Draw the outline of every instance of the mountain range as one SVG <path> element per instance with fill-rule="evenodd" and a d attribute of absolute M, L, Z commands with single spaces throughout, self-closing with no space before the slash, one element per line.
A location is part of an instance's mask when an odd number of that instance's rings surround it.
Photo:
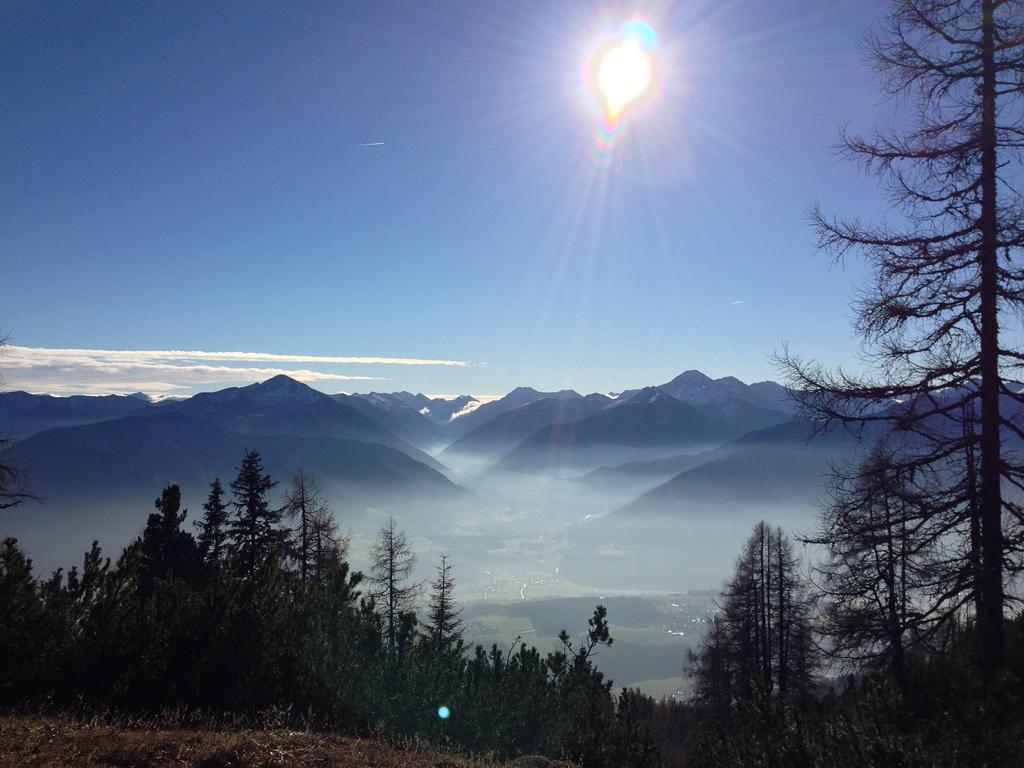
<path fill-rule="evenodd" d="M 716 380 L 689 370 L 668 382 L 612 395 L 516 388 L 500 399 L 483 402 L 469 395 L 446 400 L 408 392 L 326 395 L 282 374 L 253 385 L 202 393 L 180 400 L 153 402 L 144 396 L 60 397 L 14 392 L 0 394 L 0 428 L 14 439 L 9 459 L 23 470 L 50 512 L 100 515 L 116 509 L 146 508 L 164 484 L 177 483 L 195 501 L 214 477 L 229 481 L 245 450 L 259 449 L 269 473 L 283 482 L 299 468 L 314 472 L 333 492 L 364 509 L 464 509 L 493 478 L 539 476 L 557 472 L 588 491 L 615 486 L 608 499 L 623 497 L 623 516 L 667 510 L 721 487 L 734 496 L 742 485 L 798 485 L 807 475 L 807 463 L 795 458 L 790 468 L 758 458 L 742 441 L 748 433 L 787 425 L 792 417 L 785 389 L 771 381 L 748 385 L 730 376 Z"/>
<path fill-rule="evenodd" d="M 193 522 L 213 478 L 229 483 L 245 451 L 258 449 L 268 472 L 281 484 L 270 494 L 275 505 L 298 469 L 316 474 L 359 558 L 388 515 L 396 515 L 427 560 L 444 551 L 464 565 L 475 595 L 530 591 L 533 584 L 620 585 L 658 589 L 713 584 L 720 575 L 717 564 L 731 555 L 753 521 L 764 518 L 805 530 L 813 521 L 815 503 L 826 499 L 830 466 L 851 461 L 876 434 L 820 433 L 819 426 L 797 418 L 786 389 L 773 382 L 746 384 L 732 377 L 713 379 L 691 369 L 666 382 L 613 394 L 548 391 L 522 386 L 493 401 L 467 395 L 450 399 L 406 392 L 326 395 L 286 376 L 173 401 L 153 402 L 144 396 L 60 397 L 14 392 L 0 394 L 0 431 L 14 437 L 3 460 L 23 469 L 42 504 L 28 503 L 0 513 L 0 534 L 21 539 L 42 569 L 74 563 L 95 537 L 114 550 L 136 536 L 163 485 L 178 483 Z M 1004 415 L 1020 423 L 1022 414 L 1014 398 L 1005 397 Z M 936 416 L 929 427 L 940 432 L 958 426 Z M 911 405 L 891 401 L 880 409 L 905 412 Z M 1020 451 L 1024 442 L 1008 433 L 1005 443 Z M 945 397 L 956 404 L 963 393 L 951 390 Z"/>
<path fill-rule="evenodd" d="M 662 462 L 654 473 L 638 468 L 635 473 L 660 477 L 674 468 L 681 472 L 693 459 L 673 460 L 673 456 L 715 447 L 748 431 L 790 420 L 786 390 L 772 381 L 749 385 L 731 377 L 714 380 L 696 371 L 688 371 L 664 384 L 624 392 L 615 397 L 596 393 L 584 396 L 572 390 L 545 392 L 521 386 L 499 399 L 483 403 L 468 395 L 449 400 L 406 392 L 326 395 L 282 374 L 258 384 L 201 393 L 186 399 L 154 403 L 143 395 L 57 397 L 17 392 L 0 394 L 0 428 L 15 440 L 15 453 L 45 496 L 57 489 L 84 493 L 116 483 L 126 486 L 197 479 L 200 468 L 226 470 L 245 446 L 263 445 L 280 472 L 317 464 L 328 477 L 382 481 L 433 476 L 410 468 L 418 466 L 441 478 L 469 456 L 491 471 L 534 472 L 563 468 L 584 470 L 640 458 Z"/>

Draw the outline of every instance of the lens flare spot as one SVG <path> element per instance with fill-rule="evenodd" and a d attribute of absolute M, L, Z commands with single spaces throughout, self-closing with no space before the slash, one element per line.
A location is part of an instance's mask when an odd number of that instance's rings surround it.
<path fill-rule="evenodd" d="M 437 713 L 439 718 L 445 720 L 449 718 L 451 714 L 449 707 L 443 705 L 438 708 Z"/>

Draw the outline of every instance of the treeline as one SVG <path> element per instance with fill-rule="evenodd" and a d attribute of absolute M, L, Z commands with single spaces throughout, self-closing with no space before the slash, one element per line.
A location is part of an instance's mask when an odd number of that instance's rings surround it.
<path fill-rule="evenodd" d="M 223 715 L 256 719 L 270 714 L 293 725 L 416 738 L 477 753 L 505 756 L 534 753 L 577 760 L 588 766 L 645 766 L 657 764 L 657 751 L 637 717 L 638 697 L 624 690 L 617 696 L 592 661 L 599 648 L 611 644 L 605 609 L 599 605 L 580 636 L 561 633 L 562 648 L 545 655 L 520 643 L 510 650 L 465 649 L 450 563 L 443 557 L 430 588 L 424 616 L 413 612 L 422 588 L 411 580 L 414 553 L 392 519 L 372 550 L 373 567 L 368 574 L 351 571 L 346 561 L 346 544 L 313 477 L 299 472 L 278 507 L 270 501 L 276 483 L 264 470 L 258 453 L 247 453 L 227 491 L 215 479 L 199 518 L 190 525 L 177 485 L 163 489 L 141 535 L 112 562 L 95 542 L 80 565 L 38 581 L 15 539 L 3 541 L 0 560 L 0 705 L 143 715 L 177 709 L 209 722 Z"/>
<path fill-rule="evenodd" d="M 872 504 L 864 506 L 863 486 L 835 498 L 822 519 L 833 538 L 808 538 L 826 547 L 822 561 L 807 576 L 788 536 L 763 522 L 754 528 L 723 591 L 721 609 L 711 621 L 701 646 L 690 657 L 695 692 L 676 719 L 682 727 L 671 733 L 654 730 L 667 764 L 721 768 L 757 766 L 916 766 L 1024 766 L 1024 616 L 1008 621 L 1006 664 L 995 679 L 988 679 L 980 656 L 976 618 L 967 609 L 932 622 L 925 564 L 906 550 L 914 535 L 895 523 L 895 515 L 906 496 L 872 495 Z M 858 523 L 854 532 L 836 529 Z M 865 463 L 876 470 L 877 455 Z"/>

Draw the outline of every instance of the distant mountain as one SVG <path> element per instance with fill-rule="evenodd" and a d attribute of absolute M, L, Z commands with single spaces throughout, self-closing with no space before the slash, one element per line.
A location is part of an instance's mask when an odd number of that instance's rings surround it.
<path fill-rule="evenodd" d="M 517 387 L 502 398 L 484 403 L 475 409 L 453 419 L 449 428 L 452 435 L 456 440 L 468 434 L 490 420 L 502 414 L 539 400 L 551 399 L 560 400 L 574 400 L 583 397 L 578 393 L 572 390 L 563 390 L 555 392 L 542 392 L 529 387 Z"/>
<path fill-rule="evenodd" d="M 591 491 L 600 491 L 602 487 L 639 487 L 661 476 L 666 470 L 679 469 L 677 473 L 610 516 L 614 518 L 667 515 L 675 516 L 723 505 L 763 506 L 780 505 L 805 506 L 821 498 L 834 465 L 856 460 L 861 452 L 886 433 L 903 450 L 913 451 L 925 445 L 922 435 L 912 432 L 889 432 L 892 423 L 872 422 L 849 430 L 838 427 L 823 433 L 808 421 L 793 420 L 763 429 L 754 430 L 702 454 L 601 468 L 578 481 Z M 965 390 L 951 389 L 932 400 L 894 404 L 875 410 L 876 415 L 904 416 L 909 412 L 935 409 L 938 404 L 959 402 Z M 941 436 L 958 437 L 962 431 L 959 409 L 953 408 L 949 415 L 933 415 L 917 425 Z M 1011 396 L 1001 398 L 1001 411 L 1005 419 L 1024 425 L 1021 405 Z M 1024 442 L 1009 426 L 1003 430 L 1004 451 L 1022 451 Z"/>
<path fill-rule="evenodd" d="M 713 450 L 699 453 L 683 453 L 650 460 L 635 461 L 609 466 L 602 466 L 592 470 L 575 481 L 582 488 L 597 492 L 612 491 L 619 493 L 630 490 L 635 495 L 651 490 L 665 481 L 708 460 L 708 456 Z"/>
<path fill-rule="evenodd" d="M 405 391 L 391 393 L 378 393 L 360 394 L 354 395 L 383 408 L 400 407 L 412 409 L 438 425 L 446 425 L 454 414 L 461 411 L 473 403 L 478 401 L 470 395 L 462 395 L 452 399 L 438 398 L 431 398 L 419 393 L 415 394 Z"/>
<path fill-rule="evenodd" d="M 184 401 L 141 407 L 125 416 L 85 425 L 44 430 L 14 444 L 5 457 L 25 472 L 32 491 L 42 499 L 42 506 L 30 502 L 0 520 L 3 535 L 16 535 L 47 565 L 65 564 L 94 538 L 118 548 L 136 534 L 160 489 L 169 482 L 181 485 L 194 521 L 209 482 L 216 476 L 226 483 L 233 478 L 246 449 L 258 449 L 270 474 L 283 485 L 272 493 L 275 504 L 295 470 L 302 468 L 315 474 L 342 518 L 372 525 L 376 515 L 391 511 L 430 519 L 474 503 L 472 495 L 439 472 L 440 464 L 358 410 L 286 377 L 276 377 L 260 384 L 202 394 Z"/>
<path fill-rule="evenodd" d="M 612 514 L 618 518 L 658 515 L 678 516 L 697 510 L 737 504 L 763 506 L 790 504 L 807 505 L 817 500 L 825 490 L 832 463 L 852 458 L 862 444 L 856 437 L 842 430 L 816 436 L 813 425 L 807 422 L 793 421 L 753 432 L 692 458 L 696 463 Z M 631 474 L 650 468 L 633 465 Z"/>
<path fill-rule="evenodd" d="M 439 455 L 442 460 L 457 454 L 472 454 L 478 456 L 496 456 L 510 450 L 523 440 L 544 427 L 576 421 L 595 413 L 613 402 L 607 395 L 592 394 L 584 397 L 548 397 L 530 402 L 499 414 L 482 424 L 453 443 Z"/>
<path fill-rule="evenodd" d="M 401 401 L 387 396 L 372 393 L 367 395 L 359 394 L 350 395 L 342 394 L 332 395 L 333 398 L 353 408 L 381 424 L 394 434 L 418 448 L 422 450 L 433 450 L 445 442 L 445 428 L 412 406 Z"/>
<path fill-rule="evenodd" d="M 748 385 L 736 378 L 729 376 L 714 380 L 697 370 L 688 370 L 658 388 L 682 401 L 695 405 L 717 404 L 722 405 L 739 400 L 765 409 L 792 411 L 788 390 L 774 382 L 764 382 Z"/>
<path fill-rule="evenodd" d="M 131 395 L 81 396 L 59 397 L 18 392 L 0 393 L 0 434 L 19 440 L 48 429 L 88 424 L 121 417 L 138 410 L 150 407 L 150 398 L 140 394 Z"/>
<path fill-rule="evenodd" d="M 545 427 L 524 440 L 498 462 L 496 469 L 518 471 L 563 467 L 595 467 L 617 457 L 621 460 L 646 456 L 651 458 L 687 448 L 694 450 L 719 444 L 729 436 L 729 428 L 690 405 L 682 402 L 655 387 L 649 387 L 626 398 L 622 396 L 592 415 L 577 421 Z"/>
<path fill-rule="evenodd" d="M 443 467 L 427 454 L 396 435 L 381 423 L 346 403 L 337 400 L 285 375 L 278 375 L 261 383 L 198 394 L 186 400 L 160 407 L 160 413 L 173 412 L 210 422 L 241 435 L 284 435 L 304 437 L 328 437 L 384 445 L 397 449 L 417 460 L 439 470 Z"/>
<path fill-rule="evenodd" d="M 467 395 L 462 395 L 452 399 L 438 398 L 430 398 L 420 395 L 421 401 L 420 412 L 441 424 L 448 424 L 458 414 L 479 401 L 474 397 Z"/>
<path fill-rule="evenodd" d="M 713 379 L 696 370 L 688 370 L 666 383 L 658 386 L 660 390 L 683 402 L 695 407 L 703 413 L 726 425 L 734 436 L 783 422 L 791 418 L 793 407 L 788 390 L 777 383 L 768 381 L 749 385 L 732 376 Z M 620 397 L 631 398 L 637 391 L 632 390 L 623 393 Z"/>
<path fill-rule="evenodd" d="M 165 483 L 178 483 L 187 488 L 201 489 L 218 475 L 224 482 L 234 477 L 235 468 L 246 450 L 259 449 L 269 473 L 284 482 L 300 467 L 318 475 L 324 483 L 341 481 L 358 486 L 394 489 L 453 491 L 458 488 L 440 473 L 392 447 L 327 436 L 267 435 L 237 434 L 213 422 L 178 412 L 162 411 L 154 414 L 138 415 L 83 426 L 47 430 L 16 444 L 11 457 L 26 471 L 34 491 L 46 499 L 52 497 L 62 500 L 110 496 L 119 497 L 137 492 L 155 495 Z"/>
<path fill-rule="evenodd" d="M 795 412 L 795 402 L 791 391 L 777 382 L 771 381 L 765 381 L 748 384 L 748 390 L 757 396 L 762 407 L 772 408 L 789 413 Z"/>

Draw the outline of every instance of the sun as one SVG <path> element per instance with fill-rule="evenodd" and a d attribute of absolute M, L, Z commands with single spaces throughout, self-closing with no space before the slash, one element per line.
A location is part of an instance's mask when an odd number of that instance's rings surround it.
<path fill-rule="evenodd" d="M 613 122 L 619 119 L 629 104 L 641 97 L 649 90 L 652 82 L 652 63 L 649 54 L 642 49 L 638 41 L 630 39 L 605 51 L 600 60 L 597 73 L 597 85 L 604 99 L 607 118 Z"/>
<path fill-rule="evenodd" d="M 606 135 L 602 141 L 611 140 L 626 112 L 639 101 L 648 96 L 655 88 L 657 77 L 655 34 L 650 25 L 640 20 L 634 20 L 606 32 L 595 40 L 586 59 L 585 81 L 592 97 L 601 114 L 601 132 Z"/>

